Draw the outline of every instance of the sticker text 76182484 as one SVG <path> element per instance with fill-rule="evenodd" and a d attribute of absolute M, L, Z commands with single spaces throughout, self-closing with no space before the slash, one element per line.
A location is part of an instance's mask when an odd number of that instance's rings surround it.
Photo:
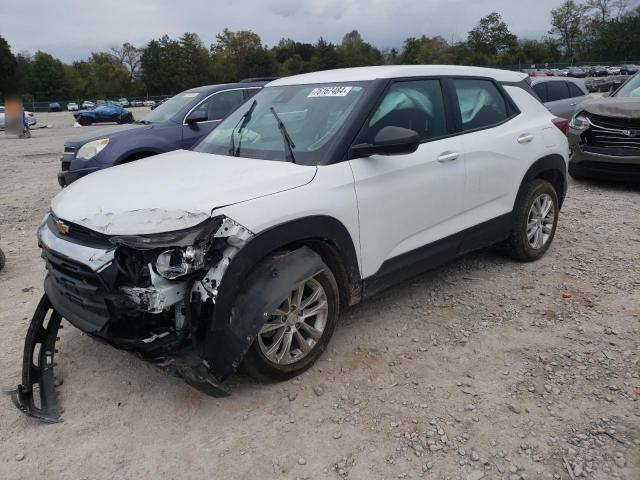
<path fill-rule="evenodd" d="M 350 86 L 333 86 L 329 87 L 322 87 L 314 88 L 308 95 L 308 97 L 330 97 L 335 96 L 342 97 L 347 95 L 351 91 L 352 87 Z"/>

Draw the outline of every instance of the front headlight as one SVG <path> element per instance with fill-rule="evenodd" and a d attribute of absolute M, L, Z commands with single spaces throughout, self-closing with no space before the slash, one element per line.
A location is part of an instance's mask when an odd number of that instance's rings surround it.
<path fill-rule="evenodd" d="M 186 275 L 203 267 L 204 266 L 205 252 L 203 246 L 191 246 L 184 248 L 177 248 L 168 250 L 160 254 L 155 263 L 156 271 L 163 277 L 170 280 Z"/>
<path fill-rule="evenodd" d="M 109 138 L 101 139 L 89 142 L 83 145 L 79 150 L 76 157 L 78 159 L 85 160 L 89 160 L 94 157 L 100 152 L 107 146 L 109 142 Z"/>
<path fill-rule="evenodd" d="M 570 123 L 570 127 L 577 130 L 584 130 L 588 128 L 590 124 L 588 118 L 582 113 L 576 113 L 571 119 Z"/>

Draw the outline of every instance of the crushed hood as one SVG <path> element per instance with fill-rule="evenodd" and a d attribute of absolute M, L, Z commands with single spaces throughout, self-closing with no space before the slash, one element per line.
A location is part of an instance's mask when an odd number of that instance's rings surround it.
<path fill-rule="evenodd" d="M 286 162 L 241 158 L 178 150 L 96 172 L 80 179 L 62 190 L 52 201 L 51 210 L 59 218 L 107 235 L 129 235 L 162 233 L 191 227 L 210 217 L 213 209 L 299 187 L 310 182 L 316 174 L 316 167 L 298 165 Z"/>
<path fill-rule="evenodd" d="M 588 100 L 579 105 L 581 110 L 598 115 L 620 118 L 636 119 L 640 119 L 640 98 L 626 97 L 611 97 L 598 99 Z"/>

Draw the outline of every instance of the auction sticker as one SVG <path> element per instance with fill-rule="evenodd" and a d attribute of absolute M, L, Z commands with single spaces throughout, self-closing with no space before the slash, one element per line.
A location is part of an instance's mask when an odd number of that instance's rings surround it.
<path fill-rule="evenodd" d="M 334 86 L 330 87 L 323 87 L 315 88 L 309 93 L 307 97 L 343 97 L 347 95 L 351 91 L 352 87 L 350 86 Z"/>

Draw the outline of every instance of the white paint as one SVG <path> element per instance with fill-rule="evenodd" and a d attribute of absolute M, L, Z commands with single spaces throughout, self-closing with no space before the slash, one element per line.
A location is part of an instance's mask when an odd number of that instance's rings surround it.
<path fill-rule="evenodd" d="M 270 161 L 214 155 L 180 150 L 140 160 L 120 166 L 103 170 L 82 178 L 62 190 L 52 201 L 52 211 L 61 219 L 107 234 L 150 234 L 182 229 L 198 224 L 210 216 L 214 208 L 265 196 L 295 188 L 310 182 L 316 173 L 316 167 L 298 165 L 286 162 Z"/>
<path fill-rule="evenodd" d="M 525 73 L 504 70 L 479 67 L 448 65 L 400 65 L 396 66 L 378 66 L 347 68 L 322 71 L 292 76 L 275 80 L 269 83 L 267 87 L 286 85 L 308 84 L 340 82 L 351 82 L 373 80 L 383 78 L 389 78 L 423 76 L 442 76 L 446 75 L 461 76 L 479 76 L 493 78 L 500 82 L 517 82 L 527 77 Z"/>

